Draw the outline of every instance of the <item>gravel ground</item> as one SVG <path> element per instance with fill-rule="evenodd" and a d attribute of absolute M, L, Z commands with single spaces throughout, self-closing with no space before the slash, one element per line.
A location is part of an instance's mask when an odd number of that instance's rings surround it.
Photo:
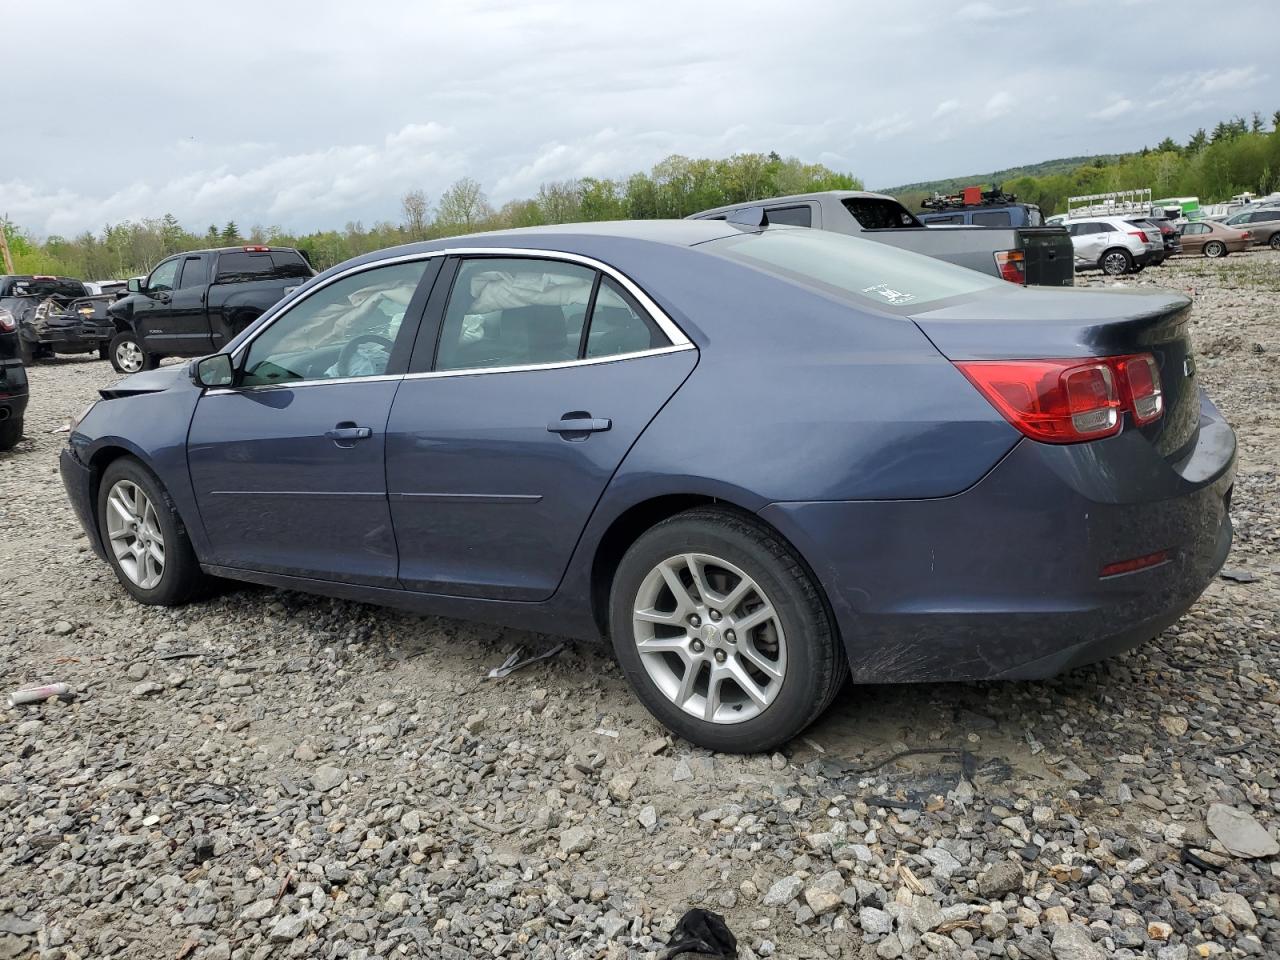
<path fill-rule="evenodd" d="M 723 913 L 745 957 L 990 957 L 1078 960 L 1112 957 L 1280 956 L 1280 812 L 1280 640 L 1275 623 L 1280 579 L 1280 333 L 1280 254 L 1254 252 L 1218 261 L 1178 261 L 1125 282 L 1193 291 L 1201 379 L 1241 434 L 1241 467 L 1234 498 L 1236 545 L 1228 566 L 1258 579 L 1217 580 L 1183 621 L 1132 654 L 1048 682 L 849 688 L 812 731 L 775 756 L 718 757 L 669 739 L 635 702 L 605 649 L 578 645 L 497 683 L 480 677 L 515 649 L 548 650 L 556 639 L 264 589 L 238 588 L 207 603 L 171 611 L 134 605 L 90 552 L 65 503 L 56 468 L 60 426 L 114 376 L 105 362 L 65 359 L 34 368 L 27 440 L 0 461 L 0 687 L 63 680 L 79 691 L 74 701 L 0 710 L 0 958 L 473 957 L 654 957 L 689 906 Z"/>

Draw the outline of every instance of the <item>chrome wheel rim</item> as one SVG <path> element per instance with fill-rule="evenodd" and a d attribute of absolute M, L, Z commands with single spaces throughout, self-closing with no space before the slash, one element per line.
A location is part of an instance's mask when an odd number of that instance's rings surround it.
<path fill-rule="evenodd" d="M 711 724 L 736 724 L 758 717 L 773 703 L 781 691 L 787 668 L 787 645 L 782 623 L 773 604 L 755 581 L 735 565 L 706 553 L 689 553 L 668 558 L 653 568 L 641 583 L 633 607 L 633 636 L 645 671 L 662 694 L 684 712 Z"/>
<path fill-rule="evenodd" d="M 116 347 L 116 360 L 122 370 L 131 373 L 141 371 L 143 364 L 143 355 L 139 346 L 131 341 L 124 341 Z"/>
<path fill-rule="evenodd" d="M 1219 242 L 1212 242 L 1206 246 L 1205 251 L 1206 255 L 1214 258 L 1221 256 L 1225 249 Z"/>
<path fill-rule="evenodd" d="M 107 524 L 108 538 L 119 567 L 130 581 L 142 589 L 153 589 L 159 584 L 163 576 L 165 561 L 165 546 L 157 512 L 150 498 L 137 484 L 127 480 L 120 480 L 113 485 L 107 497 Z"/>
<path fill-rule="evenodd" d="M 1127 261 L 1123 254 L 1117 252 L 1108 254 L 1104 260 L 1104 269 L 1107 274 L 1112 275 L 1121 275 L 1127 270 Z"/>

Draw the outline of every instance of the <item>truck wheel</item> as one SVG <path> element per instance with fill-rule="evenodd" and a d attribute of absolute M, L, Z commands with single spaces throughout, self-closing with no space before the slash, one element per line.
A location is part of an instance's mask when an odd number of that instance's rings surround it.
<path fill-rule="evenodd" d="M 1100 267 L 1107 276 L 1119 276 L 1131 272 L 1134 266 L 1134 262 L 1130 253 L 1124 249 L 1116 248 L 1105 252 L 1100 259 Z"/>
<path fill-rule="evenodd" d="M 1205 244 L 1203 251 L 1205 256 L 1211 258 L 1219 258 L 1224 257 L 1228 254 L 1225 245 L 1219 241 L 1211 241 Z"/>
<path fill-rule="evenodd" d="M 13 448 L 23 436 L 23 419 L 19 417 L 0 421 L 0 451 L 6 451 Z"/>
<path fill-rule="evenodd" d="M 129 331 L 117 334 L 111 341 L 109 347 L 109 358 L 114 370 L 120 373 L 129 374 L 155 369 L 160 359 L 147 353 L 134 333 Z"/>

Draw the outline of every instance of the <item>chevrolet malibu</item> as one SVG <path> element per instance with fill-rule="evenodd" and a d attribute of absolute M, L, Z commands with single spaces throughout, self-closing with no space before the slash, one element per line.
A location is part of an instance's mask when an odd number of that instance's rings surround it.
<path fill-rule="evenodd" d="M 239 580 L 581 638 L 608 638 L 634 691 L 662 724 L 691 741 L 720 751 L 764 751 L 796 735 L 826 709 L 848 678 L 860 683 L 1045 677 L 1147 641 L 1186 612 L 1222 564 L 1230 547 L 1235 435 L 1198 384 L 1188 333 L 1189 300 L 1177 294 L 1026 288 L 863 239 L 797 228 L 709 220 L 541 227 L 398 247 L 350 261 L 308 281 L 215 355 L 121 380 L 75 422 L 60 465 L 67 492 L 94 549 L 138 602 L 169 605 L 195 600 L 214 577 Z"/>

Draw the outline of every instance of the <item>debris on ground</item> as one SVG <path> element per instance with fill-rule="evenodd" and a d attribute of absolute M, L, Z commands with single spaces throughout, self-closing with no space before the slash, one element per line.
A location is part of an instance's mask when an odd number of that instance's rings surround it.
<path fill-rule="evenodd" d="M 536 663 L 556 656 L 563 650 L 565 645 L 561 643 L 542 653 L 523 658 L 523 648 L 518 648 L 506 658 L 500 666 L 491 669 L 485 674 L 486 679 L 502 679 L 517 671 Z"/>

